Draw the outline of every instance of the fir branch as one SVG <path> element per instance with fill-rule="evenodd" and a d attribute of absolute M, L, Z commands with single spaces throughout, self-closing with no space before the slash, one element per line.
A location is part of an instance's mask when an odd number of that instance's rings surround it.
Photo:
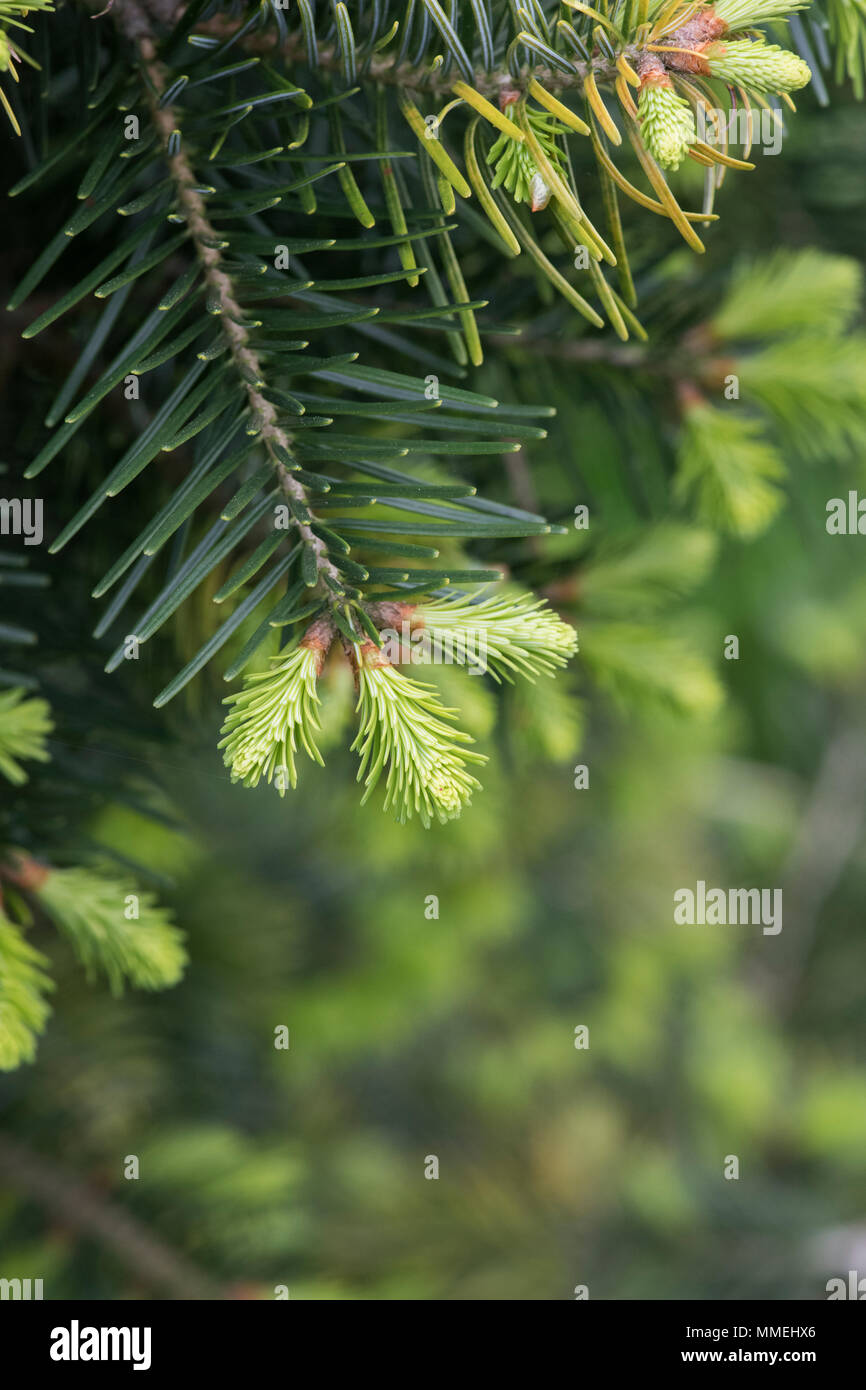
<path fill-rule="evenodd" d="M 505 61 L 487 69 L 475 66 L 467 80 L 475 91 L 486 97 L 498 98 L 503 89 L 514 88 L 525 91 L 535 79 L 549 91 L 582 91 L 586 73 L 592 70 L 600 80 L 614 80 L 618 71 L 608 55 L 599 53 L 587 61 L 574 60 L 572 73 L 544 64 L 524 64 L 514 68 Z M 371 54 L 365 66 L 365 77 L 374 82 L 436 97 L 446 96 L 454 90 L 455 76 L 440 65 L 430 66 L 405 59 L 399 49 L 390 52 Z M 244 53 L 281 57 L 287 67 L 308 65 L 309 57 L 303 32 L 283 34 L 273 28 L 243 34 L 235 46 Z M 226 41 L 243 29 L 245 21 L 217 15 L 196 26 L 196 32 Z M 344 65 L 340 45 L 335 42 L 318 42 L 316 52 L 316 66 L 327 72 L 342 73 Z"/>
<path fill-rule="evenodd" d="M 722 686 L 710 664 L 682 639 L 659 628 L 624 621 L 584 623 L 583 659 L 593 674 L 599 688 L 619 704 L 645 709 L 648 703 L 658 703 L 688 718 L 709 718 L 717 712 L 724 697 Z"/>
<path fill-rule="evenodd" d="M 251 341 L 231 274 L 226 269 L 215 228 L 209 220 L 205 201 L 198 189 L 198 182 L 181 146 L 172 153 L 172 133 L 180 127 L 180 118 L 170 103 L 161 101 L 168 88 L 168 74 L 158 55 L 157 45 L 148 16 L 136 0 L 125 0 L 116 13 L 120 29 L 139 49 L 150 112 L 197 256 L 203 268 L 205 281 L 215 297 L 233 361 L 237 369 L 254 419 L 261 421 L 260 434 L 284 494 L 298 505 L 293 511 L 293 525 L 313 559 L 317 578 L 331 581 L 342 592 L 342 582 L 338 570 L 329 557 L 327 545 L 303 516 L 309 511 L 307 491 L 286 465 L 284 458 L 291 455 L 293 438 L 279 422 L 277 408 L 263 391 L 266 375 Z"/>
<path fill-rule="evenodd" d="M 121 994 L 126 981 L 142 989 L 161 989 L 178 982 L 186 960 L 181 935 L 165 910 L 159 906 L 151 893 L 139 891 L 108 873 L 82 867 L 53 868 L 12 847 L 0 867 L 0 875 L 37 902 L 57 927 L 66 935 L 89 976 L 103 971 L 114 994 Z"/>
<path fill-rule="evenodd" d="M 158 906 L 152 894 L 142 892 L 131 894 L 129 884 L 85 868 L 53 869 L 34 892 L 37 899 L 56 924 L 67 936 L 89 975 L 103 971 L 114 994 L 121 993 L 125 980 L 142 989 L 161 989 L 176 983 L 180 978 L 186 958 L 180 935 L 164 909 Z"/>
<path fill-rule="evenodd" d="M 768 527 L 784 501 L 778 482 L 786 475 L 782 458 L 766 437 L 759 422 L 710 405 L 689 387 L 684 385 L 681 394 L 684 416 L 675 495 L 683 500 L 692 499 L 698 517 L 711 525 L 744 537 L 753 537 Z"/>
<path fill-rule="evenodd" d="M 711 317 L 711 329 L 720 340 L 765 339 L 799 331 L 815 333 L 842 333 L 857 315 L 862 291 L 863 271 L 854 258 L 829 255 L 813 247 L 796 250 L 781 250 L 737 266 L 722 304 Z"/>

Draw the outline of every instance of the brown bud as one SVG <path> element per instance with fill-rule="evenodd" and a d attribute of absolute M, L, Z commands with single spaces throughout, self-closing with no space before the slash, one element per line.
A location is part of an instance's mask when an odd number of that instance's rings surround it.
<path fill-rule="evenodd" d="M 390 663 L 382 650 L 381 651 L 372 640 L 368 639 L 360 645 L 360 651 L 361 663 L 366 666 L 373 668 L 390 666 Z"/>
<path fill-rule="evenodd" d="M 11 882 L 24 891 L 37 892 L 51 874 L 51 869 L 30 856 L 22 853 L 15 855 L 13 863 L 3 865 L 2 870 L 3 875 Z"/>
<path fill-rule="evenodd" d="M 367 605 L 367 612 L 377 629 L 388 627 L 396 627 L 404 621 L 409 621 L 413 627 L 423 627 L 423 620 L 416 614 L 416 605 L 398 601 L 385 600 Z"/>
<path fill-rule="evenodd" d="M 645 52 L 639 55 L 636 66 L 637 72 L 641 79 L 641 86 L 656 85 L 671 87 L 672 83 L 664 64 L 659 56 L 650 52 Z"/>
<path fill-rule="evenodd" d="M 317 657 L 317 674 L 321 673 L 326 657 L 334 639 L 336 628 L 328 615 L 324 614 L 313 622 L 306 630 L 298 645 L 307 648 L 316 653 Z"/>

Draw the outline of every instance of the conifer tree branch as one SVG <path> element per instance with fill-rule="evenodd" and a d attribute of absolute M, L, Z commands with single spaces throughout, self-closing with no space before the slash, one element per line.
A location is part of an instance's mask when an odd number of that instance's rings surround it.
<path fill-rule="evenodd" d="M 219 316 L 220 331 L 179 379 L 147 426 L 51 546 L 54 553 L 161 453 L 198 439 L 190 473 L 95 586 L 95 597 L 116 589 L 96 635 L 114 623 L 170 536 L 182 558 L 188 541 L 178 530 L 232 476 L 240 486 L 130 629 L 147 642 L 228 556 L 244 555 L 212 597 L 231 614 L 154 700 L 166 705 L 229 640 L 234 646 L 227 681 L 260 662 L 273 631 L 297 628 L 267 669 L 252 670 L 230 705 L 221 746 L 234 780 L 294 786 L 298 751 L 319 762 L 317 683 L 337 637 L 357 675 L 370 782 L 388 765 L 386 802 L 402 819 L 456 814 L 473 782 L 431 713 L 408 761 L 386 733 L 391 720 L 415 729 L 422 695 L 387 675 L 391 658 L 376 657 L 392 639 L 374 621 L 377 603 L 461 587 L 501 581 L 500 567 L 482 569 L 461 544 L 565 532 L 535 512 L 478 496 L 474 483 L 433 481 L 411 456 L 509 454 L 546 433 L 495 399 L 440 380 L 483 362 L 483 338 L 499 342 L 495 325 L 474 314 L 489 302 L 471 297 L 451 233 L 485 215 L 499 248 L 527 257 L 569 305 L 593 325 L 645 342 L 617 202 L 619 192 L 672 223 L 693 250 L 705 249 L 693 225 L 716 221 L 711 202 L 725 167 L 750 168 L 747 151 L 737 160 L 704 127 L 718 78 L 750 115 L 747 92 L 794 91 L 810 78 L 805 61 L 768 43 L 753 27 L 802 7 L 806 0 L 719 0 L 712 6 L 654 0 L 615 7 L 603 21 L 576 0 L 573 24 L 502 4 L 491 27 L 486 4 L 453 18 L 434 0 L 412 7 L 297 7 L 289 21 L 276 4 L 242 4 L 215 22 L 211 5 L 192 4 L 176 29 L 169 0 L 116 0 L 111 12 L 127 50 L 87 99 L 99 137 L 76 196 L 83 203 L 12 295 L 13 308 L 37 286 L 66 242 L 112 208 L 126 217 L 154 209 L 87 277 L 25 328 L 33 338 L 92 290 L 102 300 L 154 271 L 188 238 L 196 260 L 164 293 L 146 326 L 75 405 L 65 387 L 50 423 L 64 422 L 27 469 L 36 477 L 127 370 L 137 377 L 177 358 Z M 658 354 L 638 345 L 597 344 L 569 333 L 557 342 L 556 356 L 632 370 L 635 392 L 654 393 L 660 381 L 678 385 L 683 444 L 676 491 L 710 524 L 753 535 L 781 502 L 779 458 L 763 424 L 737 422 L 713 402 L 740 350 L 737 341 L 667 342 Z M 472 634 L 508 653 L 508 667 L 532 680 L 537 665 L 528 595 L 508 590 L 500 608 L 484 597 L 433 614 L 464 656 Z M 362 253 L 392 247 L 401 268 L 322 278 L 298 260 L 299 278 L 281 276 L 283 255 Z M 425 378 L 358 361 L 341 336 L 348 328 L 433 369 Z M 702 208 L 684 212 L 665 177 L 689 157 L 706 170 Z M 147 141 L 117 154 L 116 96 L 149 108 Z M 276 528 L 245 553 L 281 490 L 300 544 L 264 568 L 282 542 Z M 793 408 L 778 379 L 784 366 L 767 350 L 757 362 L 766 411 L 790 420 Z M 570 152 L 595 157 L 606 229 L 591 221 Z M 548 675 L 577 639 L 547 625 L 541 670 Z M 612 157 L 627 135 L 652 197 L 621 174 Z M 402 118 L 413 139 L 411 149 L 394 149 L 388 116 Z M 380 214 L 388 221 L 371 236 L 340 236 L 340 218 L 374 229 Z M 327 353 L 308 356 L 295 336 L 320 330 Z M 294 236 L 297 215 L 319 213 L 313 236 Z M 569 264 L 541 233 L 547 208 Z M 353 292 L 382 287 L 379 304 L 358 303 Z M 603 315 L 575 288 L 574 271 L 599 302 Z M 404 296 L 403 284 L 430 299 L 419 308 Z M 448 356 L 414 333 L 438 333 Z M 36 170 L 14 185 L 16 195 L 42 175 Z M 126 654 L 120 644 L 107 665 L 114 671 Z M 165 217 L 184 231 L 166 238 Z M 527 340 L 535 358 L 549 349 Z"/>
<path fill-rule="evenodd" d="M 574 59 L 574 73 L 560 71 L 542 64 L 535 66 L 524 65 L 517 75 L 504 64 L 489 71 L 477 68 L 473 71 L 471 84 L 476 91 L 487 97 L 496 96 L 505 89 L 527 89 L 531 81 L 536 80 L 548 91 L 582 91 L 587 73 L 591 71 L 597 80 L 612 81 L 618 76 L 616 66 L 605 55 L 594 55 L 589 62 Z M 394 52 L 372 55 L 364 75 L 372 82 L 442 97 L 451 94 L 455 79 L 453 72 L 413 63 Z M 280 56 L 288 66 L 308 63 L 303 33 L 296 32 L 283 37 L 271 29 L 243 35 L 238 42 L 238 49 L 250 55 Z M 243 20 L 217 16 L 197 26 L 196 32 L 226 41 L 243 26 Z M 319 43 L 317 50 L 317 64 L 323 71 L 340 72 L 343 67 L 343 59 L 338 43 Z M 632 57 L 636 51 L 633 45 L 621 50 Z"/>
<path fill-rule="evenodd" d="M 149 109 L 195 252 L 203 268 L 205 281 L 215 298 L 233 362 L 238 369 L 253 417 L 263 421 L 260 436 L 284 493 L 309 511 L 306 488 L 295 478 L 275 451 L 291 452 L 292 437 L 278 421 L 278 410 L 263 394 L 258 384 L 263 380 L 263 369 L 248 333 L 230 274 L 226 271 L 214 228 L 208 219 L 205 201 L 197 189 L 197 181 L 182 147 L 171 153 L 171 135 L 181 122 L 171 103 L 159 104 L 167 86 L 165 69 L 158 57 L 156 41 L 145 9 L 135 0 L 125 0 L 115 13 L 120 30 L 139 51 Z M 293 523 L 303 541 L 315 557 L 317 574 L 330 576 L 338 588 L 342 585 L 340 574 L 329 558 L 325 542 L 313 532 L 309 523 L 294 515 Z"/>

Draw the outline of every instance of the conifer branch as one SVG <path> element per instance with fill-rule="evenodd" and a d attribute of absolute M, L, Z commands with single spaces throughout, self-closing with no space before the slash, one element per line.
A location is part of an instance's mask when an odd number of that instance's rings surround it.
<path fill-rule="evenodd" d="M 304 544 L 315 558 L 316 577 L 329 577 L 338 589 L 343 588 L 340 573 L 329 557 L 326 544 L 303 518 L 303 512 L 309 512 L 307 489 L 294 477 L 279 454 L 291 455 L 292 437 L 279 422 L 276 406 L 261 392 L 265 379 L 262 365 L 250 338 L 230 273 L 226 270 L 215 229 L 208 219 L 206 205 L 182 145 L 171 152 L 172 133 L 181 126 L 180 117 L 169 102 L 160 102 L 168 86 L 165 68 L 160 61 L 149 18 L 137 0 L 125 0 L 116 13 L 117 23 L 127 38 L 136 45 L 140 54 L 149 109 L 195 252 L 203 268 L 205 281 L 215 298 L 233 362 L 237 368 L 253 418 L 261 422 L 259 436 L 265 446 L 284 494 L 300 505 L 293 513 L 292 522 Z"/>
<path fill-rule="evenodd" d="M 78 189 L 79 206 L 12 297 L 17 307 L 39 283 L 72 237 L 112 210 L 130 217 L 131 232 L 83 280 L 24 329 L 32 338 L 92 291 L 99 299 L 151 282 L 162 295 L 143 326 L 74 406 L 83 374 L 62 390 L 49 424 L 65 421 L 27 470 L 33 477 L 51 462 L 98 403 L 126 376 L 158 370 L 168 392 L 137 439 L 51 545 L 55 552 L 154 459 L 195 439 L 190 466 L 175 491 L 95 586 L 99 597 L 116 588 L 97 635 L 115 624 L 158 551 L 174 536 L 179 558 L 129 632 L 147 642 L 210 575 L 229 616 L 154 700 L 165 705 L 237 633 L 225 679 L 259 667 L 231 702 L 222 747 L 235 778 L 294 785 L 299 748 L 317 760 L 317 683 L 328 677 L 312 639 L 324 620 L 370 696 L 362 711 L 370 749 L 383 751 L 388 718 L 413 704 L 401 682 L 389 677 L 376 610 L 393 598 L 432 618 L 447 584 L 460 586 L 439 627 L 457 626 L 456 651 L 482 631 L 509 670 L 528 676 L 563 664 L 575 639 L 540 617 L 525 589 L 497 601 L 463 592 L 502 577 L 499 557 L 474 565 L 463 544 L 567 532 L 532 511 L 476 495 L 474 485 L 433 472 L 436 456 L 502 455 L 546 434 L 529 419 L 547 408 L 517 411 L 450 381 L 482 362 L 484 342 L 502 340 L 464 279 L 462 248 L 483 214 L 492 243 L 521 256 L 592 326 L 644 341 L 617 200 L 620 193 L 671 223 L 696 252 L 705 249 L 695 229 L 717 220 L 711 202 L 727 167 L 753 167 L 699 137 L 714 78 L 748 111 L 748 92 L 795 90 L 809 78 L 806 62 L 767 43 L 755 27 L 800 9 L 799 0 L 721 0 L 714 6 L 672 0 L 613 1 L 602 19 L 577 2 L 568 23 L 548 10 L 479 3 L 462 15 L 427 0 L 407 10 L 388 1 L 358 10 L 242 4 L 195 27 L 211 6 L 192 4 L 182 17 L 164 0 L 124 0 L 90 34 L 116 23 L 138 60 L 125 73 L 126 53 L 90 96 L 95 147 Z M 652 352 L 561 331 L 560 358 L 631 369 L 637 391 L 673 382 L 679 390 L 681 451 L 674 493 L 711 525 L 756 531 L 780 499 L 778 454 L 767 420 L 790 431 L 805 409 L 784 386 L 791 348 L 767 341 L 752 360 L 753 395 L 766 419 L 734 427 L 713 396 L 741 348 L 713 326 L 696 352 L 682 339 Z M 665 174 L 687 158 L 706 170 L 701 210 L 683 211 Z M 408 357 L 418 375 L 384 369 L 344 351 L 346 331 Z M 178 530 L 232 478 L 234 493 L 192 548 Z M 142 145 L 124 147 L 114 114 L 144 99 L 153 128 Z M 393 775 L 385 801 L 401 808 L 434 751 L 431 745 Z M 858 385 L 847 365 L 852 344 L 837 342 L 827 359 L 845 365 L 851 402 L 836 428 L 850 438 Z M 297 546 L 260 527 L 281 494 Z M 196 259 L 166 291 L 160 277 L 185 239 Z M 189 362 L 179 356 L 207 329 L 210 313 L 219 317 L 221 333 Z M 335 280 L 299 260 L 333 251 L 344 259 Z M 646 188 L 630 183 L 615 162 L 630 142 Z M 510 645 L 535 623 L 543 649 Z M 391 125 L 402 122 L 412 148 L 393 149 Z M 319 213 L 309 236 L 296 235 L 298 217 Z M 319 329 L 327 346 L 313 357 L 305 336 Z M 291 638 L 264 674 L 279 631 Z M 364 233 L 342 236 L 341 219 L 354 219 Z M 373 286 L 383 291 L 374 305 L 354 297 Z M 284 239 L 293 274 L 272 253 Z M 589 217 L 593 192 L 601 194 L 599 223 Z M 42 176 L 38 168 L 17 183 L 17 194 Z M 578 187 L 592 161 L 597 184 Z M 360 254 L 363 274 L 345 274 Z M 414 471 L 410 454 L 431 460 Z M 184 229 L 168 237 L 165 218 Z"/>
<path fill-rule="evenodd" d="M 592 71 L 598 80 L 611 81 L 618 75 L 616 67 L 607 56 L 597 55 L 586 61 L 575 59 L 573 73 L 547 66 L 525 64 L 514 71 L 505 62 L 488 70 L 476 66 L 471 72 L 471 87 L 486 97 L 499 97 L 501 91 L 516 88 L 526 92 L 534 79 L 549 91 L 582 93 L 587 72 Z M 452 94 L 455 76 L 442 68 L 413 63 L 396 52 L 372 54 L 365 69 L 365 78 L 374 82 L 440 98 Z M 244 34 L 237 42 L 237 49 L 252 55 L 279 57 L 288 65 L 307 65 L 308 57 L 303 33 L 282 34 L 270 29 Z M 226 41 L 245 27 L 242 20 L 220 16 L 207 20 L 197 27 L 197 32 Z M 317 66 L 324 72 L 339 73 L 343 71 L 343 57 L 338 43 L 321 43 L 317 43 Z"/>

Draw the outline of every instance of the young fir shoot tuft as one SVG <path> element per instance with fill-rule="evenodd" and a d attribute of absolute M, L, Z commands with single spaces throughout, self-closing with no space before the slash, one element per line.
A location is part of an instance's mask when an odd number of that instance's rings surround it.
<path fill-rule="evenodd" d="M 533 682 L 538 674 L 553 676 L 557 667 L 563 667 L 578 648 L 577 632 L 554 613 L 545 601 L 524 592 L 516 597 L 509 595 L 495 596 L 473 604 L 458 596 L 422 602 L 412 611 L 411 622 L 445 643 L 459 663 L 478 662 L 497 680 L 512 680 L 512 672 Z"/>
<path fill-rule="evenodd" d="M 464 746 L 473 742 L 469 734 L 451 726 L 458 713 L 441 705 L 435 687 L 418 683 L 393 667 L 371 640 L 356 648 L 360 691 L 357 705 L 361 726 L 353 747 L 361 756 L 358 780 L 365 783 L 364 803 L 384 774 L 386 787 L 384 810 L 392 810 L 401 824 L 417 815 L 427 828 L 435 818 L 444 823 L 458 816 L 481 784 L 467 770 L 467 763 L 484 764 L 486 757 Z"/>
<path fill-rule="evenodd" d="M 532 213 L 546 207 L 551 197 L 551 189 L 545 180 L 525 140 L 518 140 L 508 133 L 503 131 L 486 155 L 487 163 L 493 166 L 494 173 L 490 186 L 493 191 L 502 185 L 511 195 L 516 203 L 529 203 Z M 527 109 L 525 113 L 526 120 L 545 154 L 560 176 L 565 172 L 565 157 L 556 139 L 567 133 L 566 127 L 548 114 Z M 518 99 L 516 95 L 502 107 L 506 114 Z"/>
<path fill-rule="evenodd" d="M 25 689 L 17 687 L 0 692 L 0 773 L 14 785 L 20 785 L 27 781 L 27 773 L 21 765 L 21 760 L 47 761 L 49 756 L 45 744 L 53 728 L 53 723 L 47 702 L 41 698 L 27 697 Z"/>
<path fill-rule="evenodd" d="M 244 688 L 223 702 L 233 707 L 224 724 L 220 747 L 225 749 L 224 759 L 232 774 L 232 781 L 241 781 L 248 787 L 256 787 L 263 776 L 269 783 L 275 781 L 281 797 L 297 784 L 296 752 L 300 746 L 315 762 L 325 765 L 315 741 L 319 726 L 316 708 L 320 701 L 316 688 L 328 647 L 309 633 L 294 650 L 274 657 L 269 670 L 248 676 Z"/>
<path fill-rule="evenodd" d="M 453 726 L 458 711 L 442 708 L 435 688 L 410 679 L 392 664 L 417 659 L 418 648 L 397 638 L 394 652 L 385 650 L 398 628 L 433 641 L 423 659 L 473 667 L 499 681 L 519 675 L 533 682 L 538 674 L 552 675 L 577 651 L 577 633 L 542 601 L 525 592 L 470 602 L 459 595 L 416 605 L 392 600 L 369 605 L 365 617 L 377 639 L 343 644 L 355 671 L 361 728 L 352 748 L 361 749 L 361 776 L 366 778 L 365 802 L 386 770 L 385 810 L 392 809 L 400 822 L 418 814 L 424 825 L 457 817 L 480 784 L 466 770 L 466 764 L 486 762 L 484 757 L 463 747 L 473 739 Z M 253 787 L 263 778 L 276 782 L 281 795 L 296 784 L 295 752 L 300 746 L 319 764 L 322 760 L 316 743 L 318 695 L 316 685 L 335 632 L 329 621 L 320 617 L 291 652 L 275 657 L 270 670 L 247 677 L 243 690 L 226 701 L 231 707 L 220 744 L 233 778 Z"/>
<path fill-rule="evenodd" d="M 43 879 L 32 887 L 36 899 L 70 942 L 89 975 L 104 974 L 114 994 L 122 993 L 124 981 L 142 989 L 161 989 L 178 982 L 186 960 L 181 935 L 168 914 L 149 892 L 131 893 L 130 884 L 83 866 L 46 870 Z"/>

